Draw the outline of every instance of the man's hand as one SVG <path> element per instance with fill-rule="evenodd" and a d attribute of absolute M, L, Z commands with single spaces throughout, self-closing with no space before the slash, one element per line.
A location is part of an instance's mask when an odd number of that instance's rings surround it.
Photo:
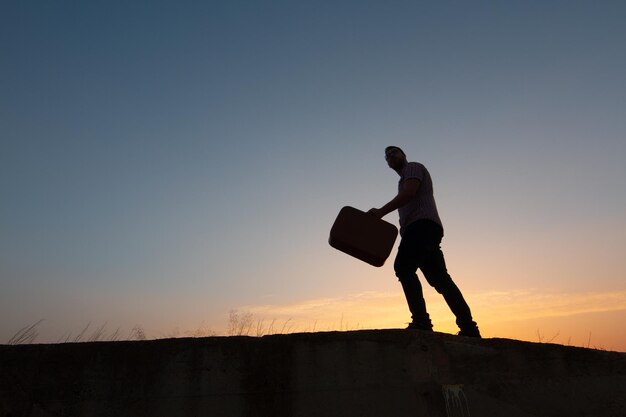
<path fill-rule="evenodd" d="M 413 178 L 405 180 L 402 184 L 402 190 L 389 202 L 380 208 L 372 208 L 367 213 L 378 218 L 381 218 L 395 210 L 407 204 L 415 197 L 420 185 L 420 180 Z"/>
<path fill-rule="evenodd" d="M 376 208 L 371 208 L 367 213 L 380 219 L 381 218 L 386 214 L 383 210 Z"/>

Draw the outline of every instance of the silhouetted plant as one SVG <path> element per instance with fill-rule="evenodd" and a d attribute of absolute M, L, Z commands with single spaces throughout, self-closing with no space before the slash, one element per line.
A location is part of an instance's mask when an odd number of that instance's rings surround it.
<path fill-rule="evenodd" d="M 547 340 L 544 341 L 544 336 L 539 332 L 541 331 L 537 330 L 537 335 L 539 343 L 551 343 L 559 336 L 560 332 L 560 330 L 551 338 Z"/>
<path fill-rule="evenodd" d="M 144 329 L 139 325 L 135 325 L 131 331 L 129 335 L 129 340 L 138 340 L 142 341 L 147 339 Z"/>
<path fill-rule="evenodd" d="M 90 326 L 91 324 L 91 322 L 89 322 L 81 332 L 74 338 L 73 342 L 76 343 L 82 341 L 83 338 L 86 332 Z"/>
<path fill-rule="evenodd" d="M 291 322 L 291 318 L 288 318 L 283 324 L 283 326 L 280 333 L 282 334 L 289 333 L 291 332 L 292 326 L 290 323 Z"/>
<path fill-rule="evenodd" d="M 95 330 L 89 338 L 88 341 L 90 342 L 94 342 L 102 340 L 104 336 L 104 332 L 107 324 L 106 321 L 102 326 Z"/>
<path fill-rule="evenodd" d="M 253 324 L 253 314 L 248 312 L 242 313 L 236 310 L 231 310 L 229 314 L 228 333 L 231 336 L 236 336 L 249 335 L 251 328 Z"/>
<path fill-rule="evenodd" d="M 119 338 L 120 333 L 120 329 L 119 327 L 109 336 L 108 340 L 111 341 L 117 341 Z"/>
<path fill-rule="evenodd" d="M 25 344 L 29 344 L 34 342 L 38 335 L 37 327 L 45 320 L 41 319 L 36 322 L 17 331 L 9 340 L 6 344 L 12 345 Z"/>
<path fill-rule="evenodd" d="M 193 330 L 189 330 L 185 332 L 186 335 L 192 337 L 206 337 L 215 336 L 216 334 L 213 330 L 206 326 L 205 325 L 203 321 L 198 329 Z"/>

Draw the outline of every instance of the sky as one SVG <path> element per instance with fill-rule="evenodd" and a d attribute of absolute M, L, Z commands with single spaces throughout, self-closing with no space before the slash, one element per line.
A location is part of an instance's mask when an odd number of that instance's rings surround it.
<path fill-rule="evenodd" d="M 283 332 L 403 328 L 411 319 L 390 259 L 379 269 L 330 248 L 327 234 L 340 208 L 347 205 L 365 210 L 381 206 L 395 196 L 398 177 L 384 162 L 384 147 L 395 144 L 430 170 L 445 234 L 442 246 L 449 271 L 466 298 L 484 336 L 626 351 L 626 119 L 626 3 L 619 1 L 352 1 L 57 1 L 3 1 L 0 6 L 0 343 L 5 343 L 22 328 L 37 322 L 37 342 L 59 342 L 101 330 L 102 338 L 126 337 L 139 326 L 149 338 L 232 333 L 233 326 L 250 335 Z M 426 301 L 436 330 L 455 334 L 454 318 L 440 295 L 423 281 Z M 397 212 L 384 217 L 397 226 Z"/>

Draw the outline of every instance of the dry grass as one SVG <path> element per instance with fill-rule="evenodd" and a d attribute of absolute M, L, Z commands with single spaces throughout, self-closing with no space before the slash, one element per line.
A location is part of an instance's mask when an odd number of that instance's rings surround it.
<path fill-rule="evenodd" d="M 359 330 L 361 325 L 352 326 L 344 320 L 343 314 L 338 323 L 324 329 L 318 328 L 317 321 L 301 329 L 297 329 L 295 324 L 290 317 L 278 323 L 276 319 L 269 321 L 262 319 L 256 319 L 252 313 L 235 310 L 229 312 L 226 334 L 228 336 L 246 336 L 259 337 L 277 334 L 288 334 L 296 331 L 304 333 L 323 331 L 340 331 Z M 124 338 L 122 330 L 118 327 L 113 331 L 108 331 L 106 322 L 98 327 L 92 328 L 92 323 L 88 322 L 77 334 L 67 333 L 52 343 L 71 343 L 109 341 L 142 341 L 150 339 L 142 326 L 138 324 L 134 326 Z M 34 344 L 39 336 L 39 329 L 45 319 L 41 319 L 18 330 L 6 343 L 12 345 Z M 197 338 L 219 336 L 219 334 L 203 323 L 198 328 L 181 332 L 178 328 L 167 334 L 162 334 L 154 339 L 189 337 Z M 551 336 L 547 336 L 537 329 L 537 339 L 539 343 L 558 343 L 557 339 L 560 335 L 560 330 Z M 586 343 L 577 346 L 590 349 L 607 350 L 601 346 L 592 345 L 592 335 L 590 331 Z M 571 337 L 565 342 L 565 346 L 571 346 Z"/>
<path fill-rule="evenodd" d="M 68 333 L 61 336 L 55 343 L 69 343 L 90 342 L 107 341 L 130 340 L 146 340 L 147 338 L 144 329 L 139 325 L 135 325 L 126 338 L 122 338 L 120 327 L 110 333 L 107 332 L 107 322 L 98 327 L 90 331 L 91 326 L 90 322 L 76 334 Z M 39 335 L 39 326 L 45 320 L 41 319 L 36 322 L 20 329 L 7 341 L 7 345 L 12 345 L 31 344 L 35 343 Z"/>
<path fill-rule="evenodd" d="M 552 337 L 548 338 L 541 334 L 540 330 L 537 330 L 537 338 L 539 343 L 556 343 L 556 339 L 560 334 L 560 330 L 555 333 Z M 592 339 L 592 334 L 593 333 L 589 332 L 588 338 L 586 343 L 579 346 L 587 349 L 602 350 L 608 350 L 602 346 L 592 345 L 591 341 Z M 571 346 L 571 337 L 568 337 L 567 342 L 563 345 L 567 346 Z"/>
<path fill-rule="evenodd" d="M 34 343 L 34 342 L 38 336 L 38 326 L 45 320 L 41 319 L 36 322 L 19 330 L 9 339 L 7 343 L 8 345 L 29 344 Z"/>
<path fill-rule="evenodd" d="M 279 322 L 275 319 L 268 321 L 261 319 L 256 319 L 252 313 L 235 310 L 229 312 L 226 334 L 228 336 L 247 336 L 260 337 L 275 334 L 288 334 L 295 331 L 296 327 L 291 318 Z M 109 333 L 106 322 L 98 327 L 93 327 L 90 321 L 77 333 L 71 332 L 64 334 L 53 343 L 70 343 L 133 340 L 141 341 L 150 339 L 147 333 L 141 325 L 136 324 L 125 337 L 119 327 Z M 39 327 L 44 320 L 42 319 L 30 325 L 20 329 L 6 343 L 11 345 L 30 344 L 35 343 L 39 335 Z M 160 335 L 154 339 L 186 337 L 209 337 L 220 335 L 202 322 L 199 327 L 191 330 L 181 331 L 177 328 L 168 333 Z M 322 329 L 317 329 L 317 321 L 313 325 L 301 330 L 303 332 L 315 332 Z M 343 324 L 343 315 L 339 324 L 339 330 L 350 330 L 347 325 Z M 338 330 L 334 325 L 329 330 Z"/>

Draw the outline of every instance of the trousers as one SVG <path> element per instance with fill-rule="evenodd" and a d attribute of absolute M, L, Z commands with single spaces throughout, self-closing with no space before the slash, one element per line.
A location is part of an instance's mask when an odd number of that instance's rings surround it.
<path fill-rule="evenodd" d="M 462 329 L 476 327 L 470 309 L 459 289 L 452 279 L 447 270 L 443 253 L 440 246 L 443 235 L 443 228 L 438 224 L 428 219 L 420 219 L 410 224 L 405 228 L 394 264 L 394 271 L 402 286 L 412 318 L 414 326 L 425 329 L 432 329 L 432 324 L 426 306 L 421 285 L 417 275 L 417 270 L 420 269 L 428 283 L 439 293 L 443 296 L 447 304 L 455 316 L 457 325 Z"/>

